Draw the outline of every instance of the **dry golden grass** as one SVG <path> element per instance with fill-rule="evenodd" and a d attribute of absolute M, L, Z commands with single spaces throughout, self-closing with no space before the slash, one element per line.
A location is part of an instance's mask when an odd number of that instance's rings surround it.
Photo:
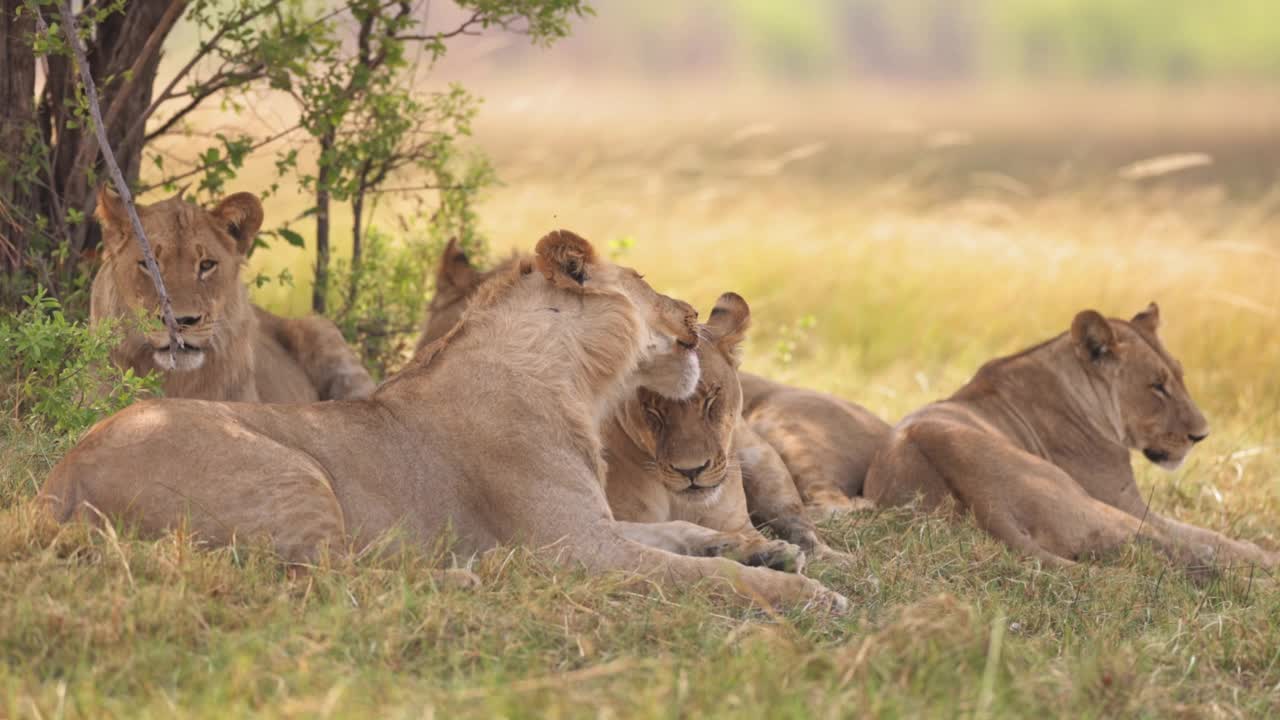
<path fill-rule="evenodd" d="M 1082 307 L 1127 317 L 1153 299 L 1162 305 L 1166 343 L 1187 367 L 1188 385 L 1215 429 L 1183 468 L 1170 476 L 1137 459 L 1140 482 L 1162 511 L 1280 549 L 1280 188 L 1276 187 L 1275 103 L 1253 103 L 1247 93 L 1211 104 L 1170 97 L 1106 103 L 1073 95 L 1016 104 L 985 97 L 890 100 L 864 112 L 857 99 L 814 92 L 772 98 L 592 95 L 552 85 L 492 101 L 478 135 L 506 182 L 485 197 L 481 215 L 495 254 L 529 246 L 550 227 L 569 227 L 600 243 L 635 238 L 621 256 L 661 289 L 707 309 L 720 291 L 737 290 L 752 304 L 754 320 L 748 368 L 854 399 L 891 420 L 963 384 L 981 362 L 1062 332 Z M 827 538 L 857 558 L 850 566 L 819 565 L 817 575 L 853 599 L 854 615 L 842 620 L 723 611 L 694 589 L 672 596 L 637 592 L 615 580 L 558 574 L 518 552 L 481 559 L 482 590 L 434 589 L 420 557 L 328 568 L 294 580 L 254 552 L 197 553 L 181 538 L 150 544 L 41 524 L 21 501 L 0 514 L 0 716 L 117 715 L 724 717 L 964 716 L 1264 716 L 1280 707 L 1280 598 L 1274 578 L 1240 573 L 1198 586 L 1143 549 L 1069 571 L 1043 572 L 968 526 L 896 510 L 826 527 Z M 45 443 L 9 431 L 0 481 L 27 494 L 53 460 Z M 1207 151 L 1214 164 L 1137 182 L 1120 179 L 1119 170 L 1147 156 Z M 305 256 L 282 250 L 254 260 L 260 268 L 306 270 Z M 302 310 L 300 290 L 259 296 L 278 307 Z"/>

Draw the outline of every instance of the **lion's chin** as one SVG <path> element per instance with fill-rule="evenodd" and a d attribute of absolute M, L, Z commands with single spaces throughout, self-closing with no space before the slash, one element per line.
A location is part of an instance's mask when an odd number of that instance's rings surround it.
<path fill-rule="evenodd" d="M 676 492 L 679 497 L 688 503 L 701 504 L 712 504 L 718 499 L 723 487 L 723 483 L 718 483 L 713 486 L 704 486 L 690 485 L 683 489 Z"/>
<path fill-rule="evenodd" d="M 1185 460 L 1186 454 L 1175 457 L 1166 451 L 1149 448 L 1144 448 L 1142 453 L 1150 462 L 1167 471 L 1173 471 L 1178 469 Z"/>
<path fill-rule="evenodd" d="M 153 362 L 161 369 L 168 372 L 185 372 L 197 370 L 203 366 L 205 359 L 205 354 L 202 349 L 191 346 L 187 346 L 171 354 L 168 348 L 157 349 L 153 351 Z"/>

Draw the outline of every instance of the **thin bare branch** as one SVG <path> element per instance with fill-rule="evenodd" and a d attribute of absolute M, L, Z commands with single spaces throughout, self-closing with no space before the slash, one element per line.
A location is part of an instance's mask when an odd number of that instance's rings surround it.
<path fill-rule="evenodd" d="M 475 25 L 482 24 L 482 13 L 476 11 L 472 16 L 452 31 L 436 33 L 424 35 L 396 35 L 394 39 L 405 41 L 418 41 L 441 40 L 463 35 L 479 35 L 479 33 L 471 29 Z"/>
<path fill-rule="evenodd" d="M 176 367 L 176 352 L 184 346 L 173 312 L 171 301 L 166 289 L 152 249 L 134 204 L 133 197 L 120 169 L 108 140 L 96 89 L 84 49 L 77 31 L 77 25 L 68 0 L 60 0 L 57 4 L 66 41 L 72 50 L 84 88 L 100 150 L 116 190 L 125 206 L 150 275 L 161 302 L 162 317 L 168 331 L 170 341 L 169 350 L 171 360 Z M 49 30 L 41 15 L 37 14 L 36 18 L 42 32 L 48 34 Z"/>
<path fill-rule="evenodd" d="M 251 67 L 250 71 L 242 74 L 220 74 L 207 83 L 201 85 L 198 92 L 190 94 L 191 100 L 181 109 L 168 118 L 162 125 L 144 136 L 144 143 L 148 143 L 170 131 L 176 124 L 201 105 L 206 99 L 225 89 L 260 77 L 265 68 L 261 63 Z M 168 99 L 173 99 L 187 95 L 187 93 L 173 95 Z"/>
<path fill-rule="evenodd" d="M 432 190 L 457 190 L 474 189 L 474 186 L 468 185 L 437 185 L 425 184 L 423 185 L 386 188 L 369 188 L 365 192 L 370 195 L 376 195 L 413 192 Z"/>
<path fill-rule="evenodd" d="M 139 193 L 144 193 L 166 184 L 176 182 L 206 171 L 213 166 L 209 164 L 203 164 L 181 174 L 165 178 L 160 182 L 144 186 L 139 189 Z M 263 139 L 249 146 L 249 153 L 276 141 L 298 130 L 302 126 L 296 125 Z"/>
<path fill-rule="evenodd" d="M 178 71 L 145 111 L 136 119 L 121 143 L 128 144 L 136 140 L 143 134 L 147 122 L 163 103 L 173 98 L 173 92 L 178 85 L 218 44 L 228 31 L 234 28 L 240 27 L 266 13 L 273 6 L 265 4 L 259 8 L 223 25 L 213 37 L 199 45 L 197 50 L 184 66 Z"/>

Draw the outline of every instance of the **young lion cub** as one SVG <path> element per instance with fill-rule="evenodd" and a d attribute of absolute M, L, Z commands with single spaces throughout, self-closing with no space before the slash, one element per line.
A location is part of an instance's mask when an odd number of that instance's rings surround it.
<path fill-rule="evenodd" d="M 153 248 L 184 346 L 171 354 L 167 330 L 145 332 L 130 327 L 110 355 L 114 365 L 138 373 L 159 372 L 166 397 L 249 402 L 302 402 L 364 398 L 372 394 L 376 386 L 333 322 L 324 317 L 282 318 L 252 304 L 241 275 L 264 215 L 260 201 L 250 193 L 234 193 L 209 210 L 183 200 L 180 196 L 136 209 Z M 103 229 L 104 264 L 92 282 L 91 322 L 130 318 L 139 312 L 157 315 L 160 303 L 121 199 L 103 189 L 99 195 L 97 215 Z"/>

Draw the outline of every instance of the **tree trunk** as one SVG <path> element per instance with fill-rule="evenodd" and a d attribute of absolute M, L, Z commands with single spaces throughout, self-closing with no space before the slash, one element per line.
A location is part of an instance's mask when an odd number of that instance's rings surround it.
<path fill-rule="evenodd" d="M 0 69 L 0 132 L 0 270 L 7 275 L 18 272 L 28 248 L 25 217 L 35 195 L 31 180 L 22 177 L 24 160 L 30 156 L 31 135 L 35 130 L 34 98 L 35 78 L 35 58 L 28 41 L 35 28 L 34 19 L 29 12 L 17 13 L 24 0 L 0 0 Z"/>
<path fill-rule="evenodd" d="M 362 257 L 362 221 L 365 193 L 364 189 L 358 189 L 352 199 L 352 252 L 350 270 L 350 280 L 346 305 L 348 309 L 354 307 L 358 298 L 358 291 L 360 280 Z"/>
<path fill-rule="evenodd" d="M 0 273 L 0 302 L 9 304 L 38 281 L 65 300 L 85 251 L 97 247 L 99 230 L 92 220 L 97 186 L 103 179 L 100 154 L 89 118 L 77 116 L 76 90 L 79 84 L 75 68 L 69 57 L 54 54 L 47 57 L 48 73 L 39 97 L 35 96 L 37 60 L 28 41 L 36 29 L 35 19 L 22 0 L 0 0 Z M 127 181 L 136 184 L 142 167 L 142 139 L 123 144 L 130 123 L 145 116 L 150 104 L 163 41 L 185 11 L 187 0 L 130 0 L 98 25 L 88 43 L 88 62 L 99 91 L 103 111 L 109 118 L 105 129 Z M 44 6 L 45 20 L 51 25 L 58 22 L 56 7 Z"/>
<path fill-rule="evenodd" d="M 322 136 L 320 143 L 320 158 L 316 184 L 316 247 L 317 253 L 312 296 L 312 311 L 322 315 L 326 309 L 326 301 L 330 254 L 330 191 L 331 171 L 326 161 L 335 141 L 334 133 L 330 132 Z"/>
<path fill-rule="evenodd" d="M 104 111 L 116 118 L 105 130 L 127 182 L 137 183 L 142 161 L 142 139 L 124 145 L 122 141 L 130 124 L 146 111 L 151 102 L 154 82 L 160 59 L 159 51 L 142 58 L 142 53 L 153 33 L 168 34 L 173 25 L 173 18 L 166 13 L 171 4 L 185 0 L 132 0 L 125 4 L 123 12 L 110 14 L 97 28 L 89 43 L 88 60 Z M 41 102 L 41 118 L 53 152 L 50 178 L 55 197 L 46 197 L 43 209 L 70 208 L 91 217 L 94 208 L 96 186 L 100 181 L 102 164 L 96 141 L 86 119 L 77 118 L 73 102 L 69 107 L 66 101 L 75 97 L 77 80 L 74 68 L 68 57 L 53 55 L 49 57 L 50 74 Z M 99 234 L 95 223 L 85 221 L 69 229 L 70 263 L 75 264 L 83 251 L 97 246 Z M 141 58 L 141 63 L 126 97 L 120 97 L 126 74 Z"/>

